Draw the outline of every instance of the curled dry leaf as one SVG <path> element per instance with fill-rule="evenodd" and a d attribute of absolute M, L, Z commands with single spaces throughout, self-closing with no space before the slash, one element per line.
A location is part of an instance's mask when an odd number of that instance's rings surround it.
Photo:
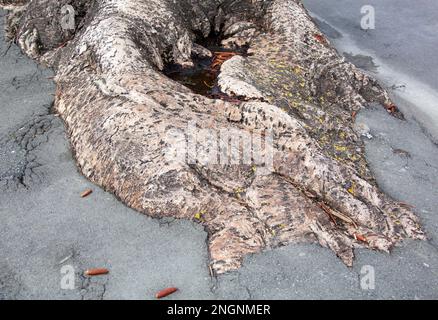
<path fill-rule="evenodd" d="M 81 197 L 83 198 L 87 197 L 94 192 L 90 189 L 88 189 L 86 190 L 82 193 L 81 192 Z"/>
<path fill-rule="evenodd" d="M 393 114 L 397 112 L 398 110 L 397 106 L 395 104 L 389 103 L 387 104 L 385 104 L 385 108 L 389 113 Z"/>
<path fill-rule="evenodd" d="M 178 291 L 178 289 L 174 287 L 170 287 L 172 288 L 167 288 L 158 292 L 156 295 L 156 298 L 159 299 L 166 297 Z"/>
<path fill-rule="evenodd" d="M 109 270 L 104 268 L 97 268 L 93 269 L 89 269 L 85 271 L 85 275 L 88 276 L 95 276 L 104 275 L 109 273 Z"/>

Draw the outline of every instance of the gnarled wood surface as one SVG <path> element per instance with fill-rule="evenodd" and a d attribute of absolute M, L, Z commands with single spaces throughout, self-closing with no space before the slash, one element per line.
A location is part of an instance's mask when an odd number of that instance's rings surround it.
<path fill-rule="evenodd" d="M 340 57 L 316 27 L 298 0 L 243 1 L 209 0 L 128 0 L 60 1 L 56 0 L 4 1 L 0 4 L 10 10 L 8 35 L 16 40 L 26 54 L 55 68 L 57 88 L 55 107 L 65 122 L 78 166 L 86 177 L 114 194 L 129 206 L 152 217 L 171 217 L 195 220 L 203 224 L 208 232 L 212 268 L 219 273 L 238 268 L 244 256 L 264 249 L 297 242 L 316 242 L 331 249 L 348 265 L 353 265 L 353 248 L 365 247 L 387 251 L 404 238 L 422 239 L 424 236 L 412 211 L 383 194 L 377 187 L 365 161 L 363 144 L 354 127 L 354 113 L 372 103 L 378 103 L 400 117 L 384 90 L 373 80 Z M 188 126 L 195 121 L 198 130 L 198 140 L 208 139 L 208 132 L 224 131 L 239 135 L 273 133 L 273 169 L 269 174 L 262 174 L 262 168 L 247 164 L 217 164 L 171 160 L 167 154 L 175 147 L 175 141 L 169 138 L 169 132 L 183 132 L 189 138 Z M 206 51 L 193 43 L 213 32 L 221 32 L 224 46 L 249 45 L 249 57 L 236 56 L 224 63 L 218 83 L 226 94 L 239 96 L 241 102 L 233 103 L 197 95 L 184 86 L 169 79 L 161 71 L 168 62 L 191 66 L 193 54 Z M 61 5 L 73 4 L 78 13 L 75 30 L 62 30 L 58 17 Z M 200 144 L 197 156 L 209 156 L 208 146 Z"/>

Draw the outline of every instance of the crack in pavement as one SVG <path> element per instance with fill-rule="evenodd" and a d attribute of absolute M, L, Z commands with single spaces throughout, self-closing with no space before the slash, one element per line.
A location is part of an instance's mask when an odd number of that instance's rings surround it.
<path fill-rule="evenodd" d="M 35 183 L 42 183 L 44 179 L 42 171 L 40 170 L 43 165 L 38 159 L 37 150 L 49 141 L 49 135 L 52 129 L 58 126 L 54 126 L 55 116 L 47 114 L 34 117 L 16 130 L 0 138 L 0 158 L 3 162 L 0 166 L 0 186 L 4 186 L 6 190 L 15 191 L 20 187 L 28 189 Z"/>

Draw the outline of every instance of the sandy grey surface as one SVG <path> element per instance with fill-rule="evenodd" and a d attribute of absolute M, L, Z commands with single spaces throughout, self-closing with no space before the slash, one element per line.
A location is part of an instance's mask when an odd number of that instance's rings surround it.
<path fill-rule="evenodd" d="M 345 52 L 354 55 L 361 55 L 373 58 L 379 80 L 395 91 L 397 103 L 407 117 L 415 119 L 424 127 L 436 142 L 438 142 L 438 56 L 436 52 L 438 45 L 438 38 L 437 34 L 438 26 L 438 2 L 434 0 L 420 0 L 414 1 L 404 0 L 302 0 L 315 18 L 316 22 L 322 26 L 341 53 Z M 361 21 L 365 15 L 360 10 L 365 6 L 373 6 L 375 15 L 375 22 L 374 29 L 362 30 Z"/>
<path fill-rule="evenodd" d="M 359 46 L 378 55 L 384 62 L 399 69 L 404 73 L 423 80 L 431 85 L 434 89 L 438 91 L 438 74 L 434 67 L 438 62 L 438 57 L 435 53 L 438 43 L 436 32 L 438 28 L 438 3 L 434 0 L 418 0 L 414 2 L 409 0 L 303 0 L 304 4 L 310 11 L 319 15 L 336 28 L 346 31 Z M 365 5 L 372 5 L 375 9 L 375 29 L 366 31 L 361 28 L 360 22 L 363 15 L 360 9 Z"/>
<path fill-rule="evenodd" d="M 239 271 L 215 278 L 210 277 L 205 232 L 197 225 L 187 221 L 153 220 L 126 207 L 111 195 L 90 183 L 77 172 L 60 119 L 50 113 L 54 85 L 49 78 L 51 71 L 44 70 L 20 54 L 13 45 L 3 57 L 7 44 L 0 40 L 0 260 L 0 299 L 153 299 L 155 291 L 173 285 L 181 289 L 169 299 L 359 299 L 396 298 L 411 299 L 438 298 L 438 215 L 438 150 L 421 127 L 410 119 L 405 122 L 394 119 L 377 107 L 360 114 L 357 121 L 368 125 L 373 138 L 366 141 L 368 158 L 380 185 L 392 197 L 415 205 L 430 241 L 407 241 L 390 254 L 359 250 L 354 267 L 349 269 L 330 251 L 315 245 L 293 245 L 248 257 Z M 61 289 L 61 267 L 71 265 L 76 273 L 74 290 Z M 108 267 L 111 274 L 89 280 L 81 276 L 84 270 L 93 267 Z M 371 266 L 375 273 L 375 289 L 365 290 L 360 286 L 365 273 Z M 409 62 L 421 71 L 424 58 L 417 56 L 418 65 L 414 59 Z M 93 194 L 83 200 L 79 195 L 87 188 L 93 188 Z M 348 13 L 342 12 L 340 7 L 338 15 L 348 19 Z M 433 75 L 422 80 L 433 82 Z M 366 59 L 362 63 L 369 66 Z"/>

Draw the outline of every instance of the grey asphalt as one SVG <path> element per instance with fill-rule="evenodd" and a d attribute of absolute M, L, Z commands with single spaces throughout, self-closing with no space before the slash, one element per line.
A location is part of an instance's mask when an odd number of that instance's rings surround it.
<path fill-rule="evenodd" d="M 329 0 L 303 0 L 305 5 L 317 19 L 317 22 L 331 35 L 334 45 L 342 52 L 360 54 L 372 57 L 378 67 L 376 76 L 389 87 L 395 87 L 396 101 L 407 117 L 416 119 L 428 132 L 437 143 L 438 141 L 438 56 L 436 52 L 438 45 L 438 2 L 434 0 Z M 360 9 L 365 5 L 374 7 L 375 16 L 375 29 L 363 30 L 361 26 L 361 20 L 363 16 Z"/>
<path fill-rule="evenodd" d="M 367 156 L 380 185 L 390 196 L 415 205 L 430 241 L 406 241 L 390 254 L 358 249 L 354 268 L 346 268 L 331 251 L 316 245 L 292 245 L 248 257 L 239 271 L 215 278 L 210 277 L 208 267 L 207 234 L 197 225 L 189 221 L 153 220 L 126 207 L 111 195 L 90 183 L 77 172 L 61 122 L 50 110 L 54 86 L 50 79 L 51 72 L 40 67 L 20 54 L 15 45 L 2 57 L 8 45 L 0 42 L 0 299 L 153 299 L 155 291 L 170 286 L 176 286 L 181 290 L 168 299 L 395 299 L 438 299 L 438 215 L 438 149 L 429 139 L 422 128 L 411 119 L 405 122 L 394 119 L 378 108 L 372 108 L 360 114 L 357 121 L 367 123 L 374 138 L 367 142 Z M 75 290 L 61 289 L 61 266 L 72 265 L 76 272 Z M 369 265 L 375 270 L 375 288 L 368 290 L 361 288 L 362 271 L 369 270 Z M 110 275 L 89 279 L 80 276 L 84 270 L 93 267 L 106 267 L 110 269 Z M 338 19 L 357 23 L 355 15 L 342 11 L 345 1 L 319 1 L 339 8 Z M 415 56 L 408 62 L 420 71 L 417 76 L 423 81 L 431 83 L 431 78 L 421 78 L 422 64 L 424 73 L 430 72 L 422 57 Z M 95 192 L 83 200 L 78 195 L 89 187 Z M 323 10 L 318 14 L 324 18 L 322 13 L 329 15 L 330 10 Z M 411 5 L 412 10 L 423 10 L 417 5 Z M 392 4 L 397 8 L 396 1 L 384 1 Z M 389 14 L 400 14 L 387 8 Z M 420 12 L 416 19 L 423 21 Z M 403 70 L 408 76 L 413 71 Z M 402 41 L 398 45 L 410 46 Z M 403 50 L 396 50 L 402 56 Z"/>

